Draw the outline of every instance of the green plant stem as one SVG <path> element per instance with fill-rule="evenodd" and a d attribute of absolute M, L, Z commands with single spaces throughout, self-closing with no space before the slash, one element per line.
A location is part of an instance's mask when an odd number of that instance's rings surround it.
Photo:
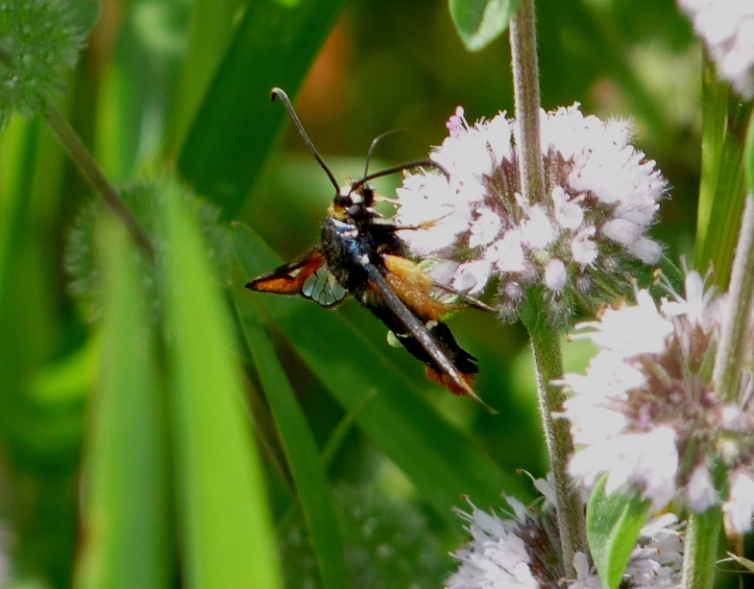
<path fill-rule="evenodd" d="M 574 449 L 567 420 L 555 417 L 563 412 L 563 391 L 550 383 L 563 378 L 563 363 L 558 330 L 541 322 L 536 325 L 527 325 L 531 339 L 537 373 L 539 400 L 551 466 L 555 479 L 555 489 L 558 501 L 558 520 L 564 566 L 567 577 L 576 578 L 573 559 L 576 552 L 588 553 L 584 510 L 581 498 L 570 483 L 566 470 L 569 458 Z M 534 0 L 523 0 L 510 25 L 510 37 L 514 86 L 516 120 L 518 127 L 519 172 L 522 195 L 527 203 L 545 203 L 544 169 L 541 149 L 538 65 Z"/>
<path fill-rule="evenodd" d="M 754 196 L 747 195 L 732 270 L 728 294 L 728 308 L 722 328 L 720 343 L 715 362 L 713 380 L 717 393 L 729 402 L 735 402 L 738 395 L 747 337 L 749 331 L 752 301 L 754 293 Z"/>
<path fill-rule="evenodd" d="M 566 470 L 569 458 L 573 452 L 573 443 L 569 429 L 569 422 L 565 419 L 556 417 L 563 414 L 563 398 L 562 389 L 551 382 L 563 379 L 564 373 L 560 337 L 554 328 L 529 329 L 536 368 L 539 400 L 550 460 L 550 465 L 554 475 L 558 507 L 557 511 L 563 559 L 566 575 L 572 578 L 577 578 L 573 565 L 573 559 L 576 552 L 589 554 L 587 541 L 584 508 L 580 495 L 570 481 Z"/>
<path fill-rule="evenodd" d="M 117 191 L 108 180 L 99 166 L 78 135 L 58 109 L 48 102 L 47 108 L 41 113 L 44 118 L 84 177 L 101 196 L 114 215 L 122 222 L 137 246 L 147 254 L 151 260 L 155 258 L 155 250 L 151 240 L 140 225 Z"/>
<path fill-rule="evenodd" d="M 527 203 L 541 203 L 545 201 L 544 170 L 541 149 L 540 122 L 540 100 L 535 13 L 534 8 L 534 0 L 522 0 L 520 7 L 510 24 L 510 39 L 512 58 L 516 122 L 518 126 L 519 169 L 522 195 Z"/>
<path fill-rule="evenodd" d="M 686 589 L 711 589 L 714 585 L 718 542 L 722 520 L 722 512 L 720 506 L 713 506 L 703 513 L 691 513 L 689 517 L 685 543 L 682 586 Z"/>

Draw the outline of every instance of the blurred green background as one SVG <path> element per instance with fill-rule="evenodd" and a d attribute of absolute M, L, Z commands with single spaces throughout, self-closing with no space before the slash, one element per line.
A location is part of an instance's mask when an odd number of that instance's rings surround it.
<path fill-rule="evenodd" d="M 283 260 L 299 254 L 316 242 L 333 188 L 286 119 L 282 105 L 269 103 L 269 88 L 280 85 L 290 93 L 307 131 L 337 177 L 361 175 L 369 143 L 381 132 L 403 130 L 381 141 L 370 169 L 423 157 L 444 139 L 446 118 L 461 104 L 469 121 L 513 110 L 507 34 L 477 53 L 467 53 L 453 27 L 446 3 L 431 0 L 279 1 L 102 0 L 100 16 L 60 105 L 113 182 L 120 186 L 156 181 L 173 172 L 216 207 L 221 217 L 218 241 L 209 236 L 208 252 L 234 311 L 233 335 L 243 351 L 245 392 L 266 479 L 273 520 L 284 548 L 283 567 L 291 587 L 304 587 L 317 578 L 283 450 L 281 417 L 259 391 L 270 387 L 265 363 L 274 348 L 319 450 L 327 449 L 326 477 L 332 489 L 350 573 L 360 587 L 438 587 L 453 563 L 446 553 L 457 548 L 464 532 L 450 509 L 466 493 L 481 506 L 502 506 L 502 491 L 526 497 L 529 481 L 517 468 L 543 477 L 546 466 L 526 337 L 520 325 L 501 326 L 473 310 L 457 314 L 450 322 L 462 345 L 480 359 L 479 394 L 501 414 L 491 417 L 470 400 L 454 398 L 425 380 L 422 367 L 403 351 L 386 346 L 384 326 L 352 301 L 333 313 L 311 305 L 297 315 L 299 302 L 266 298 L 242 291 L 243 281 L 279 263 L 255 239 L 254 232 Z M 99 322 L 90 320 L 87 299 L 71 295 L 71 283 L 83 279 L 74 260 L 100 247 L 106 260 L 120 259 L 91 236 L 70 244 L 69 234 L 92 193 L 40 120 L 13 120 L 0 137 L 0 225 L 7 271 L 0 273 L 0 523 L 0 553 L 13 554 L 13 586 L 68 587 L 75 571 L 97 566 L 85 548 L 92 522 L 81 493 L 98 473 L 88 458 L 97 452 L 93 397 L 102 391 L 103 344 Z M 701 112 L 701 51 L 672 0 L 567 0 L 537 2 L 543 108 L 580 103 L 584 113 L 633 119 L 638 147 L 656 162 L 672 186 L 652 235 L 664 243 L 670 259 L 693 258 L 700 170 Z M 166 530 L 163 584 L 201 586 L 186 562 L 197 554 L 183 552 L 180 501 L 186 483 L 179 472 L 167 476 Z M 586 351 L 568 345 L 568 363 L 583 367 Z M 393 525 L 372 535 L 356 533 L 380 518 Z M 253 339 L 269 330 L 272 346 L 255 352 Z M 400 556 L 385 556 L 380 547 L 405 545 Z M 140 419 L 124 438 L 141 437 Z M 174 445 L 165 466 L 182 460 Z M 118 241 L 111 226 L 99 242 Z M 378 184 L 388 194 L 399 177 Z M 187 309 L 200 321 L 204 308 Z M 159 345 L 173 346 L 169 331 Z M 249 226 L 226 229 L 231 220 Z M 186 283 L 187 300 L 197 286 Z M 143 295 L 149 309 L 154 294 Z"/>

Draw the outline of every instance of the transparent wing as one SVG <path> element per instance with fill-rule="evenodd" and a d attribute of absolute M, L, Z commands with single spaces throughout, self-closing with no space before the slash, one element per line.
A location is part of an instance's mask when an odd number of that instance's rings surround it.
<path fill-rule="evenodd" d="M 301 294 L 305 297 L 313 300 L 324 307 L 333 307 L 337 305 L 348 295 L 348 291 L 341 286 L 326 264 L 322 264 L 306 278 L 301 289 Z"/>

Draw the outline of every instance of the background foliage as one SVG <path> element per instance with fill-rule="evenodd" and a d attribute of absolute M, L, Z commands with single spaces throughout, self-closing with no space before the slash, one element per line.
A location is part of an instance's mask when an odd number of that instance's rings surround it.
<path fill-rule="evenodd" d="M 478 52 L 468 53 L 454 29 L 447 4 L 435 1 L 333 0 L 102 0 L 100 15 L 60 105 L 108 174 L 123 190 L 161 249 L 156 271 L 134 253 L 120 229 L 89 204 L 92 194 L 40 120 L 14 118 L 0 135 L 0 524 L 0 551 L 13 555 L 13 584 L 45 587 L 88 586 L 281 586 L 268 529 L 277 529 L 289 586 L 303 587 L 307 579 L 328 587 L 439 587 L 463 534 L 451 508 L 466 494 L 480 506 L 501 506 L 501 491 L 530 499 L 528 480 L 517 468 L 541 477 L 546 471 L 526 340 L 519 326 L 502 326 L 471 310 L 450 321 L 462 344 L 481 360 L 477 392 L 501 413 L 491 417 L 469 400 L 454 398 L 425 381 L 421 366 L 402 351 L 386 346 L 384 327 L 352 301 L 334 313 L 302 301 L 252 295 L 241 288 L 245 281 L 314 244 L 333 188 L 287 125 L 282 105 L 269 103 L 269 88 L 278 85 L 297 98 L 298 114 L 336 175 L 360 175 L 371 139 L 388 130 L 405 130 L 382 141 L 371 168 L 423 157 L 444 139 L 446 119 L 460 103 L 470 121 L 513 109 L 506 35 Z M 669 257 L 693 256 L 700 165 L 701 115 L 701 52 L 673 1 L 567 0 L 537 3 L 543 107 L 581 103 L 583 112 L 634 119 L 638 144 L 667 176 L 672 187 L 654 235 L 666 244 Z M 197 206 L 172 175 L 215 207 Z M 243 371 L 230 360 L 237 345 Z M 388 195 L 397 179 L 379 184 Z"/>

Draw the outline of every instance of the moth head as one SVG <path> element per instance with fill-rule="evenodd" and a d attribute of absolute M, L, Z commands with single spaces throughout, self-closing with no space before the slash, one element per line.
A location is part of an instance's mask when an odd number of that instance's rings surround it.
<path fill-rule="evenodd" d="M 336 218 L 340 220 L 347 218 L 352 218 L 359 217 L 369 212 L 374 203 L 375 195 L 374 188 L 370 185 L 359 182 L 356 182 L 342 187 L 335 196 L 331 208 L 331 214 Z"/>

